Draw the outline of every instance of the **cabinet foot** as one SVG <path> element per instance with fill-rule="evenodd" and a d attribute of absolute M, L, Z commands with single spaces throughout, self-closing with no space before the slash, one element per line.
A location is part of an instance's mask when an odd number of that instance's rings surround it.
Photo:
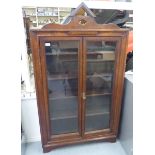
<path fill-rule="evenodd" d="M 113 138 L 108 140 L 110 143 L 115 143 L 116 142 L 116 138 Z"/>

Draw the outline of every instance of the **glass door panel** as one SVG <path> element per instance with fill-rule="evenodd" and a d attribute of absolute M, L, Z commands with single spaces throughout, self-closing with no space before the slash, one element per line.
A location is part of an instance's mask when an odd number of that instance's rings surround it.
<path fill-rule="evenodd" d="M 78 132 L 78 80 L 79 82 L 78 73 L 78 60 L 79 46 L 79 41 L 58 40 L 60 41 L 49 41 L 44 44 L 45 47 L 46 63 L 48 87 L 49 106 L 49 110 L 51 125 L 51 134 L 54 135 L 69 133 L 73 133 Z"/>
<path fill-rule="evenodd" d="M 86 95 L 86 100 L 85 104 L 86 112 L 85 130 L 86 132 L 90 131 L 106 129 L 110 127 L 110 111 L 111 107 L 112 87 L 114 69 L 115 55 L 116 42 L 100 40 L 99 41 L 94 39 L 93 41 L 91 40 L 87 40 L 86 43 Z"/>

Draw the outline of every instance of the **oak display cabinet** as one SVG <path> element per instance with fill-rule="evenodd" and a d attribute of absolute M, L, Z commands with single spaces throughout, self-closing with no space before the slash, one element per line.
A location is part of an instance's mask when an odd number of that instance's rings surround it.
<path fill-rule="evenodd" d="M 47 24 L 41 29 L 31 29 L 30 31 L 35 77 L 36 88 L 38 108 L 43 151 L 47 152 L 57 147 L 71 144 L 94 141 L 103 141 L 116 142 L 119 123 L 124 76 L 126 57 L 127 40 L 128 36 L 128 30 L 119 28 L 117 25 L 111 24 L 97 24 L 91 17 L 85 16 L 75 16 L 69 24 L 64 25 L 54 24 Z"/>

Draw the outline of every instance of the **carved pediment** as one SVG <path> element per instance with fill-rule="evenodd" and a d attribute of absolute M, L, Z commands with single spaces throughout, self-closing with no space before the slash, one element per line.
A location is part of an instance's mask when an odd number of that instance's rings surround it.
<path fill-rule="evenodd" d="M 76 16 L 74 17 L 73 17 L 71 21 L 69 22 L 71 23 L 65 24 L 59 24 L 51 23 L 43 26 L 42 29 L 64 29 L 62 30 L 67 29 L 82 29 L 80 30 L 85 29 L 121 29 L 118 26 L 112 23 L 110 24 L 111 23 L 107 24 L 97 24 L 95 20 L 93 20 L 95 19 L 88 16 Z"/>

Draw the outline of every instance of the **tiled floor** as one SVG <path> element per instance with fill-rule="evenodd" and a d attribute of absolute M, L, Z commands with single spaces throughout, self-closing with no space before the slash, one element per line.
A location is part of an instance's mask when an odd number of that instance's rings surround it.
<path fill-rule="evenodd" d="M 85 144 L 81 144 L 69 146 L 59 148 L 55 149 L 48 153 L 44 154 L 42 151 L 41 143 L 40 142 L 28 143 L 25 150 L 25 154 L 23 155 L 126 155 L 119 141 L 118 141 L 115 143 L 101 142 Z"/>

